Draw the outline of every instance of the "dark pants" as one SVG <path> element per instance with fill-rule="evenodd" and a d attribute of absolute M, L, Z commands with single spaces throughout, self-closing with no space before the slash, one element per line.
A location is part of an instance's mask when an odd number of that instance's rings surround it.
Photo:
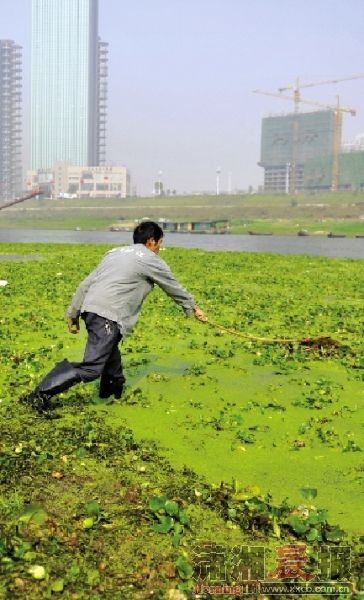
<path fill-rule="evenodd" d="M 121 335 L 117 323 L 104 318 L 94 313 L 85 312 L 81 315 L 85 323 L 88 334 L 88 339 L 85 349 L 83 361 L 79 363 L 72 363 L 73 367 L 78 373 L 82 381 L 91 381 L 100 376 L 109 377 L 115 379 L 124 379 L 122 369 L 121 357 L 118 344 L 121 339 Z"/>
<path fill-rule="evenodd" d="M 106 398 L 113 394 L 120 398 L 125 379 L 123 375 L 120 352 L 118 346 L 121 336 L 117 323 L 93 313 L 85 312 L 81 315 L 88 333 L 88 337 L 83 360 L 82 362 L 70 362 L 65 360 L 55 366 L 40 383 L 34 391 L 38 394 L 50 397 L 67 389 L 76 383 L 93 381 L 101 376 L 100 385 L 100 397 Z"/>

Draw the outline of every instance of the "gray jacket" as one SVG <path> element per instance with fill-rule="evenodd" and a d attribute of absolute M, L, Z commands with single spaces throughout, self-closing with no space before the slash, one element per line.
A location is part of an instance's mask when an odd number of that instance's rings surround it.
<path fill-rule="evenodd" d="M 144 299 L 153 288 L 155 282 L 160 287 L 178 304 L 182 306 L 186 314 L 191 316 L 196 305 L 193 298 L 176 280 L 167 264 L 157 255 L 142 244 L 135 244 L 127 247 L 114 248 L 106 254 L 99 265 L 86 279 L 82 281 L 75 293 L 66 314 L 71 318 L 76 318 L 83 312 L 92 312 L 118 323 L 121 333 L 124 338 L 129 335 L 138 318 Z"/>

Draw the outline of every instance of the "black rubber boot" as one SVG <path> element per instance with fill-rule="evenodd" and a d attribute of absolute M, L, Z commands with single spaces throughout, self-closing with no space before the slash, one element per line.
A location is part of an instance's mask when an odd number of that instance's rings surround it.
<path fill-rule="evenodd" d="M 66 390 L 73 385 L 81 381 L 80 376 L 68 360 L 64 360 L 56 365 L 44 378 L 38 385 L 23 401 L 31 406 L 41 415 L 50 417 L 51 409 L 50 398 L 55 395 L 60 393 Z"/>
<path fill-rule="evenodd" d="M 65 359 L 54 367 L 37 386 L 34 391 L 36 393 L 40 393 L 43 395 L 47 395 L 50 397 L 60 393 L 66 390 L 73 385 L 81 381 L 81 378 L 71 363 L 66 359 Z"/>
<path fill-rule="evenodd" d="M 113 395 L 115 399 L 120 399 L 122 394 L 125 381 L 125 377 L 114 378 L 104 374 L 101 375 L 99 391 L 99 397 L 102 399 L 106 399 Z"/>

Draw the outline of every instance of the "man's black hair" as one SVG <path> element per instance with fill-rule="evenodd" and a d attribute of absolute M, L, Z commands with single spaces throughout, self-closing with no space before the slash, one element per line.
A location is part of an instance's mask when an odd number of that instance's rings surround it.
<path fill-rule="evenodd" d="M 134 229 L 133 236 L 133 240 L 134 244 L 140 243 L 145 245 L 148 240 L 152 238 L 157 242 L 163 237 L 163 231 L 161 227 L 156 223 L 152 221 L 143 221 Z"/>

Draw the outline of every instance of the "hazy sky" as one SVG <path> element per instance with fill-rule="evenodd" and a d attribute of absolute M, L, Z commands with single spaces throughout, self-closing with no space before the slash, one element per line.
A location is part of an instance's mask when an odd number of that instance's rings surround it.
<path fill-rule="evenodd" d="M 179 191 L 214 190 L 216 168 L 221 167 L 221 187 L 226 190 L 230 171 L 233 188 L 241 189 L 262 184 L 263 171 L 259 166 L 261 117 L 270 113 L 291 111 L 292 102 L 251 93 L 257 88 L 273 91 L 299 77 L 304 82 L 338 78 L 364 73 L 364 0 L 99 0 L 99 31 L 102 39 L 109 42 L 109 104 L 107 160 L 128 166 L 138 194 L 149 194 L 160 169 L 165 187 Z M 0 39 L 12 38 L 23 47 L 24 77 L 24 125 L 25 167 L 29 161 L 29 89 L 31 0 L 0 0 Z M 343 104 L 357 109 L 357 117 L 344 116 L 343 139 L 347 140 L 364 131 L 364 79 L 301 90 L 305 98 L 333 104 L 338 93 Z"/>

